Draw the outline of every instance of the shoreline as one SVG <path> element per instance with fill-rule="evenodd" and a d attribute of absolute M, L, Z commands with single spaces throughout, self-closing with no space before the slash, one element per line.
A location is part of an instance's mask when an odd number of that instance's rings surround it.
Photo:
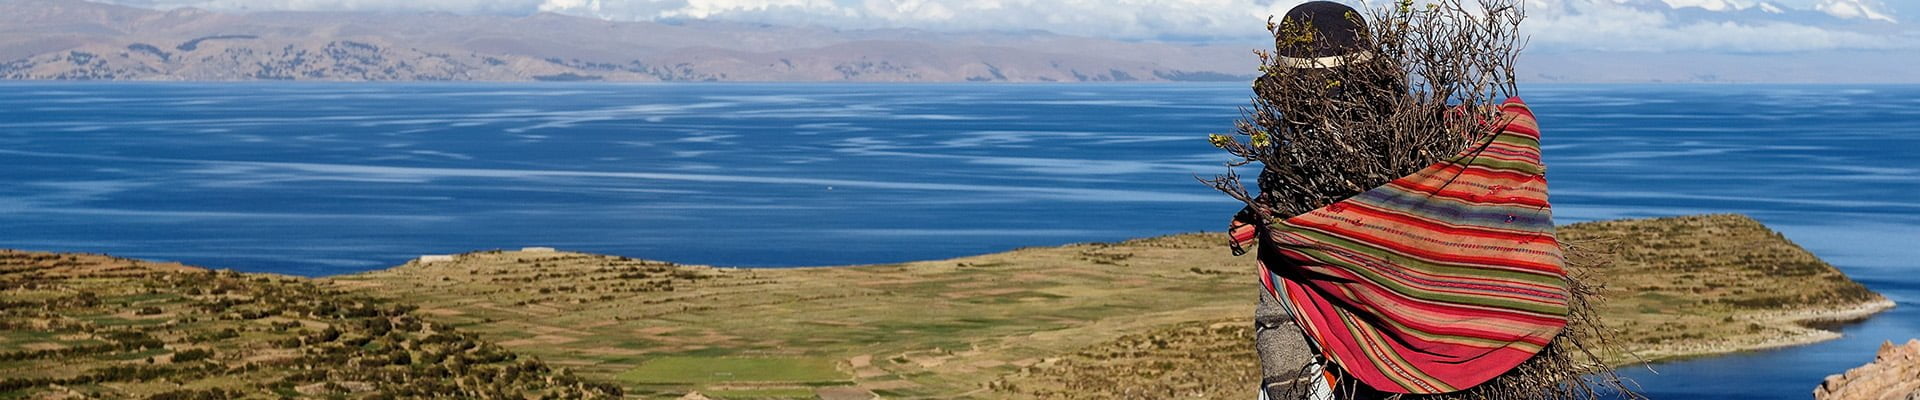
<path fill-rule="evenodd" d="M 1757 352 L 1809 345 L 1842 338 L 1843 334 L 1837 331 L 1811 326 L 1815 324 L 1860 322 L 1869 319 L 1880 313 L 1898 307 L 1897 303 L 1889 299 L 1880 299 L 1837 309 L 1802 309 L 1755 315 L 1740 319 L 1750 322 L 1778 328 L 1789 333 L 1766 340 L 1698 344 L 1687 346 L 1676 346 L 1684 349 L 1669 352 L 1664 348 L 1639 352 L 1633 355 L 1640 360 L 1622 362 L 1613 366 L 1617 369 L 1638 366 L 1650 366 L 1671 362 L 1713 357 L 1750 352 Z"/>
<path fill-rule="evenodd" d="M 1848 324 L 1868 320 L 1899 305 L 1890 299 L 1881 298 L 1838 308 L 1824 309 L 1807 308 L 1759 313 L 1737 318 L 1741 321 L 1777 328 L 1785 333 L 1760 340 L 1727 340 L 1715 343 L 1696 343 L 1662 346 L 1649 350 L 1631 351 L 1632 359 L 1610 362 L 1615 369 L 1663 364 L 1673 362 L 1810 345 L 1842 338 L 1843 333 L 1820 326 L 1831 324 Z M 312 276 L 294 275 L 281 273 L 239 271 L 227 268 L 208 268 L 171 261 L 148 260 L 95 252 L 69 252 L 15 249 L 8 248 L 1 251 L 107 257 L 159 266 L 164 265 L 209 271 L 231 271 L 246 275 L 310 281 L 350 290 L 374 289 L 385 285 L 361 280 L 367 276 L 402 272 L 410 269 L 432 268 L 434 264 L 456 264 L 455 260 L 477 255 L 524 252 L 589 255 L 624 258 L 671 265 L 677 268 L 703 269 L 719 273 L 769 271 L 856 271 L 868 269 L 898 268 L 904 265 L 938 263 L 1031 250 L 1109 244 L 1105 242 L 1086 242 L 1049 246 L 1025 246 L 1005 251 L 945 259 L 934 259 L 881 264 L 811 265 L 784 267 L 750 267 L 678 263 L 666 261 L 541 248 L 513 249 L 489 249 L 442 255 L 424 255 L 395 265 L 363 271 Z M 1221 232 L 1192 232 L 1132 239 L 1111 243 L 1123 243 L 1195 235 L 1213 235 Z M 427 257 L 449 257 L 432 261 L 421 261 Z"/>

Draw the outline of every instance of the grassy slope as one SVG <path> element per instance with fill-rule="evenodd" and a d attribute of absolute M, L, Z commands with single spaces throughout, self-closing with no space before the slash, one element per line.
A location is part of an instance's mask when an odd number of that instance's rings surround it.
<path fill-rule="evenodd" d="M 1640 358 L 1653 360 L 1809 343 L 1839 337 L 1836 333 L 1805 327 L 1803 323 L 1855 320 L 1892 306 L 1890 301 L 1846 277 L 1842 272 L 1755 220 L 1741 216 L 1714 215 L 1574 224 L 1561 229 L 1560 237 L 1612 262 L 1590 272 L 1605 286 L 1602 291 L 1608 300 L 1599 306 L 1631 350 Z"/>
<path fill-rule="evenodd" d="M 1242 397 L 1254 377 L 1245 324 L 1255 298 L 1251 259 L 1229 257 L 1218 234 L 1189 234 L 1108 244 L 1083 244 L 896 265 L 770 270 L 721 269 L 571 253 L 484 252 L 464 255 L 452 262 L 413 265 L 333 279 L 337 285 L 421 305 L 425 314 L 586 375 L 614 379 L 643 396 L 672 396 L 692 389 L 708 393 L 802 393 L 815 386 L 824 397 L 848 393 L 908 397 L 961 395 L 1044 396 L 1066 390 L 1089 397 L 1185 396 Z M 1809 342 L 1833 335 L 1796 325 L 1796 319 L 1857 317 L 1884 307 L 1885 301 L 1752 219 L 1725 215 L 1570 225 L 1560 232 L 1568 241 L 1614 262 L 1590 272 L 1609 298 L 1602 315 L 1623 333 L 1627 347 L 1643 358 L 1686 356 Z M 687 363 L 703 358 L 717 366 L 703 383 L 657 371 L 676 370 L 648 362 Z M 794 370 L 786 377 L 756 365 L 832 361 L 835 376 Z"/>
<path fill-rule="evenodd" d="M 0 398 L 360 398 L 372 394 L 443 393 L 467 398 L 550 394 L 571 397 L 614 397 L 618 389 L 601 383 L 583 382 L 473 337 L 422 319 L 407 306 L 327 289 L 307 279 L 226 272 L 92 255 L 33 253 L 0 250 Z"/>
<path fill-rule="evenodd" d="M 423 311 L 511 347 L 587 374 L 620 378 L 635 391 L 667 395 L 724 385 L 652 385 L 672 380 L 626 372 L 660 357 L 705 357 L 718 364 L 741 358 L 830 359 L 844 380 L 876 393 L 910 397 L 960 393 L 983 389 L 986 382 L 1057 355 L 1114 339 L 1125 333 L 1201 318 L 1220 318 L 1243 314 L 1256 292 L 1247 282 L 1246 265 L 1223 251 L 1211 235 L 1186 235 L 1126 242 L 1029 249 L 952 260 L 857 267 L 741 270 L 678 265 L 573 253 L 486 252 L 463 255 L 453 262 L 408 265 L 374 273 L 335 278 L 339 284 L 424 305 Z M 819 377 L 736 380 L 733 386 L 779 387 L 790 381 L 820 382 Z"/>

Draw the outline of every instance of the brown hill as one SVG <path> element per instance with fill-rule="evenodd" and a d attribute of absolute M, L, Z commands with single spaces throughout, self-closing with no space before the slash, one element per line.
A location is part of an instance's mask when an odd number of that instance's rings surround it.
<path fill-rule="evenodd" d="M 1893 306 L 1893 302 L 1848 278 L 1843 272 L 1755 220 L 1740 215 L 1709 215 L 1648 219 L 1595 222 L 1567 225 L 1558 231 L 1562 240 L 1580 247 L 1584 254 L 1608 260 L 1587 274 L 1605 285 L 1601 292 L 1608 300 L 1600 306 L 1602 315 L 1622 315 L 1613 326 L 1638 357 L 1651 360 L 1796 345 L 1838 338 L 1840 334 L 1810 326 L 1825 323 L 1857 320 Z"/>
<path fill-rule="evenodd" d="M 872 398 L 986 397 L 1003 398 L 1245 398 L 1256 375 L 1249 319 L 1256 291 L 1250 259 L 1228 256 L 1217 233 L 1026 249 L 940 261 L 824 268 L 733 269 L 534 249 L 425 258 L 392 269 L 320 280 L 218 271 L 101 256 L 0 251 L 0 397 L 194 397 L 270 393 L 285 397 L 335 397 L 451 393 L 466 397 L 611 396 L 670 398 L 696 392 L 711 398 Z M 1607 354 L 1611 362 L 1703 355 L 1812 342 L 1838 335 L 1801 325 L 1810 321 L 1862 318 L 1891 304 L 1751 218 L 1721 215 L 1574 224 L 1560 228 L 1590 282 L 1604 286 L 1603 316 L 1632 354 Z M 1850 373 L 1825 389 L 1878 387 L 1880 373 Z"/>
<path fill-rule="evenodd" d="M 333 279 L 338 286 L 423 306 L 430 315 L 586 375 L 612 379 L 643 397 L 673 397 L 694 390 L 709 396 L 809 398 L 826 389 L 898 398 L 957 396 L 1119 398 L 1245 398 L 1256 375 L 1249 320 L 1256 292 L 1251 260 L 1227 255 L 1220 234 L 1191 234 L 1130 241 L 1035 248 L 958 259 L 890 265 L 783 269 L 729 269 L 563 252 L 484 252 Z M 1585 257 L 1610 261 L 1583 272 L 1603 288 L 1602 317 L 1619 331 L 1625 349 L 1644 359 L 1703 355 L 1805 343 L 1833 338 L 1838 334 L 1801 325 L 1812 320 L 1862 318 L 1891 304 L 1758 222 L 1742 216 L 1719 215 L 1575 224 L 1559 231 Z M 1608 354 L 1611 363 L 1632 363 L 1633 355 Z"/>
<path fill-rule="evenodd" d="M 339 292 L 300 278 L 236 273 L 94 255 L 36 253 L 0 250 L 0 398 L 366 398 L 374 393 L 400 397 L 433 395 L 478 398 L 557 396 L 563 398 L 618 398 L 619 387 L 584 381 L 449 326 L 425 320 L 409 306 Z"/>

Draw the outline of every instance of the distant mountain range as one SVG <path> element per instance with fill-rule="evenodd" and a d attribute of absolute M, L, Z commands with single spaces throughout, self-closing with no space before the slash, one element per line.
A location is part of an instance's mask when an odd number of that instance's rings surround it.
<path fill-rule="evenodd" d="M 159 11 L 71 0 L 17 0 L 0 3 L 0 79 L 173 80 L 270 80 L 423 81 L 444 80 L 775 81 L 998 81 L 1025 82 L 1244 80 L 1256 69 L 1248 46 L 1136 43 L 1026 32 L 950 34 L 908 30 L 847 31 L 720 22 L 615 22 L 545 13 L 525 17 L 303 12 L 224 14 L 195 9 Z"/>
<path fill-rule="evenodd" d="M 1191 43 L 1111 40 L 1034 32 L 940 32 L 906 29 L 849 30 L 714 21 L 624 22 L 546 13 L 520 17 L 459 15 L 442 13 L 293 12 L 222 13 L 190 8 L 163 11 L 73 0 L 0 0 L 0 80 L 79 80 L 586 81 L 1112 82 L 1117 81 L 1247 81 L 1257 64 L 1250 52 L 1262 43 Z M 1794 54 L 1697 54 L 1536 52 L 1523 59 L 1524 80 L 1544 82 L 1920 82 L 1907 68 L 1920 59 L 1910 52 L 1833 52 Z M 1689 18 L 1718 18 L 1737 13 L 1837 24 L 1873 23 L 1877 14 L 1851 9 L 1825 13 L 1781 9 L 1771 3 L 1724 0 L 1600 0 L 1671 8 Z M 1843 7 L 1855 0 L 1826 0 Z M 1862 17 L 1841 18 L 1850 11 Z M 1673 6 L 1689 1 L 1703 5 Z"/>

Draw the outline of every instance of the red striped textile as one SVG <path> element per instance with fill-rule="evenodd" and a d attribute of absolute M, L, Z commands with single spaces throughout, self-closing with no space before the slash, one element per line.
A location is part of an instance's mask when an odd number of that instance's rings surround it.
<path fill-rule="evenodd" d="M 1501 104 L 1500 132 L 1453 158 L 1335 204 L 1261 227 L 1245 216 L 1237 217 L 1229 232 L 1236 255 L 1257 240 L 1264 285 L 1295 310 L 1295 318 L 1327 358 L 1358 381 L 1385 392 L 1429 394 L 1461 391 L 1503 374 L 1544 348 L 1566 325 L 1568 291 L 1562 251 L 1554 236 L 1536 120 L 1527 106 L 1516 97 Z"/>

